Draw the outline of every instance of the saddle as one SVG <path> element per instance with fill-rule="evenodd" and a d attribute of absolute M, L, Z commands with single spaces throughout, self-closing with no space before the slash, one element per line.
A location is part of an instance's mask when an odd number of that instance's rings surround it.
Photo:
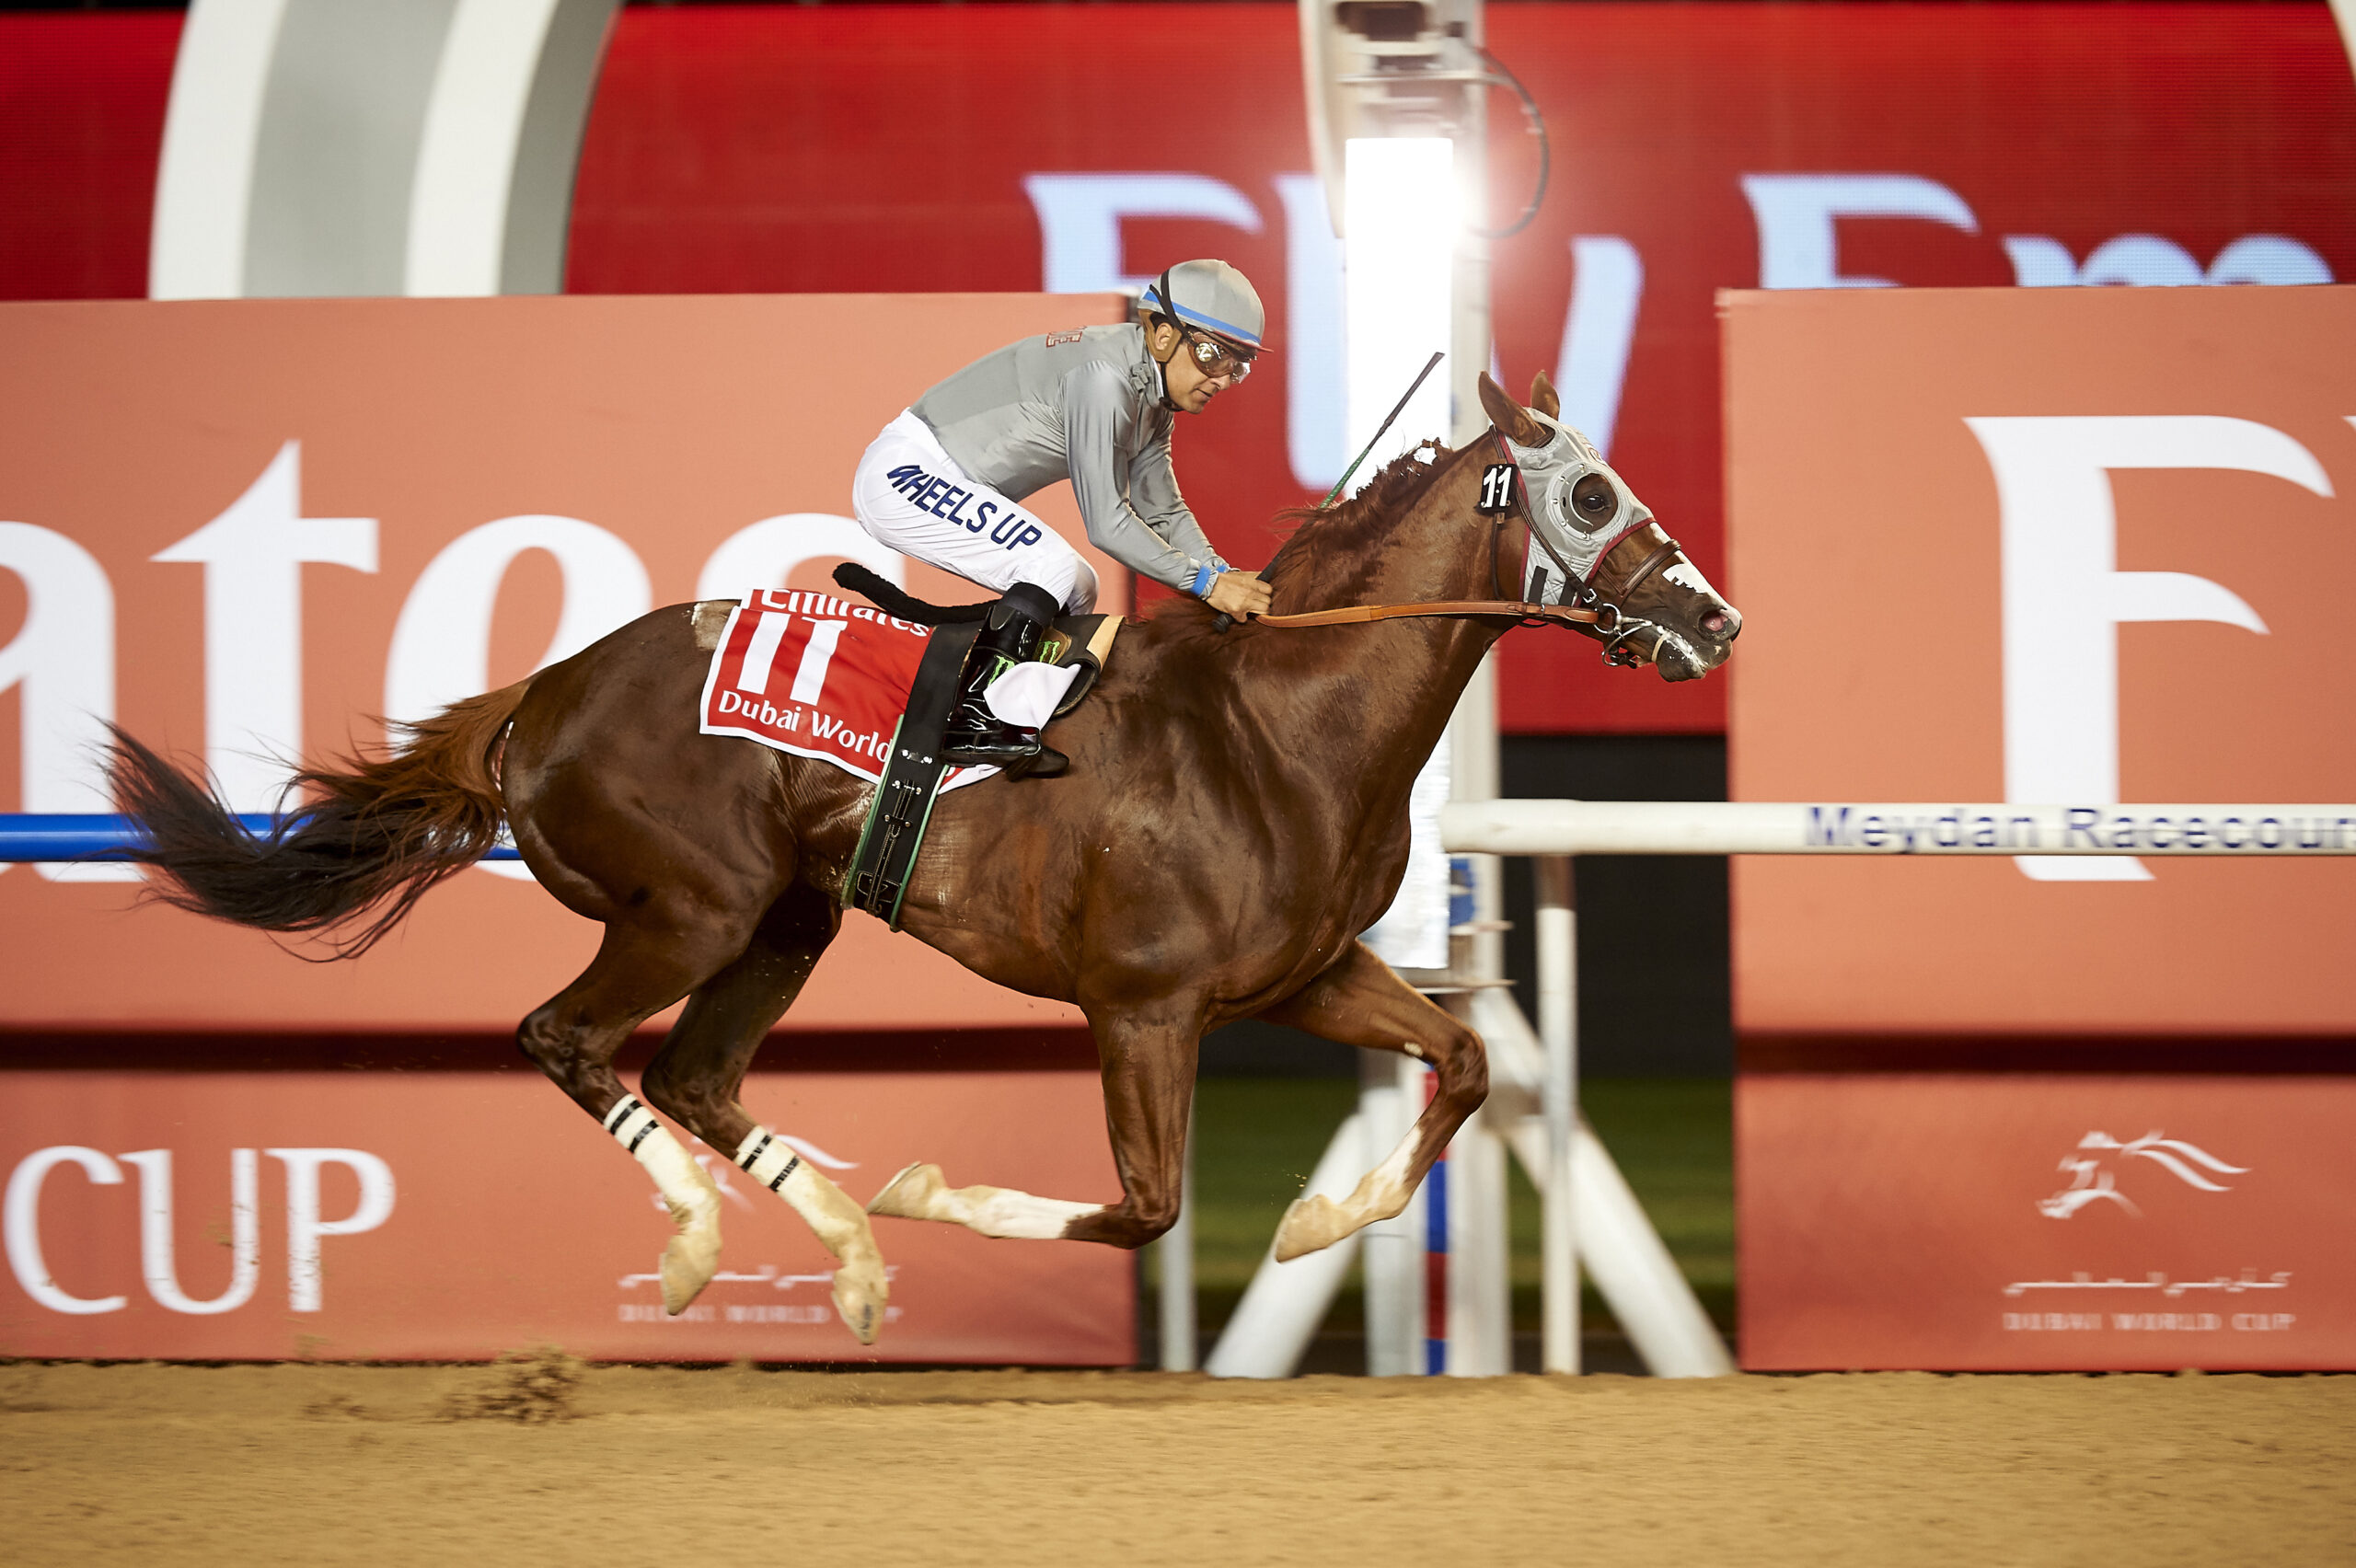
<path fill-rule="evenodd" d="M 864 568 L 848 562 L 834 572 L 838 586 L 862 595 L 892 616 L 934 627 L 887 751 L 883 777 L 872 798 L 845 883 L 843 905 L 877 916 L 896 931 L 900 908 L 937 799 L 951 767 L 940 757 L 961 674 L 987 605 L 939 606 L 914 598 Z M 1037 662 L 1080 670 L 1052 715 L 1058 720 L 1076 709 L 1093 689 L 1121 624 L 1118 616 L 1060 617 L 1043 639 Z"/>

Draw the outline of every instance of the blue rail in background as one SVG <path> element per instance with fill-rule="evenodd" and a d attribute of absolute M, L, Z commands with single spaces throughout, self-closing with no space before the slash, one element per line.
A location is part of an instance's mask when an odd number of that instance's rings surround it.
<path fill-rule="evenodd" d="M 0 863 L 12 862 L 83 860 L 117 861 L 128 859 L 130 850 L 145 847 L 146 839 L 128 817 L 115 814 L 48 814 L 0 813 Z M 282 819 L 267 814 L 248 814 L 237 819 L 248 833 L 258 837 L 271 834 Z M 520 860 L 520 853 L 510 844 L 501 843 L 482 858 L 496 860 Z"/>

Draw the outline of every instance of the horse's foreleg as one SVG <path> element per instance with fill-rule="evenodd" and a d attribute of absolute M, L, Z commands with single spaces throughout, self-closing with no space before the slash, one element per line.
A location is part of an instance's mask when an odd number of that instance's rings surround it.
<path fill-rule="evenodd" d="M 739 1101 L 743 1078 L 762 1041 L 792 1003 L 838 926 L 839 915 L 823 894 L 797 884 L 771 907 L 743 954 L 698 989 L 641 1079 L 646 1098 L 715 1149 L 732 1152 L 739 1166 L 779 1195 L 807 1223 L 837 1261 L 832 1295 L 840 1318 L 863 1345 L 872 1343 L 884 1321 L 887 1288 L 884 1269 L 865 1213 L 848 1194 L 750 1116 Z"/>
<path fill-rule="evenodd" d="M 1399 1215 L 1464 1120 L 1484 1101 L 1488 1088 L 1485 1052 L 1478 1034 L 1413 989 L 1361 943 L 1355 943 L 1348 954 L 1299 993 L 1259 1015 L 1264 1019 L 1358 1047 L 1402 1052 L 1429 1062 L 1438 1075 L 1434 1096 L 1401 1144 L 1342 1201 L 1314 1194 L 1296 1200 L 1288 1210 L 1275 1239 L 1275 1257 L 1281 1262 L 1329 1246 L 1369 1224 Z"/>
<path fill-rule="evenodd" d="M 1011 1239 L 1070 1239 L 1136 1249 L 1159 1237 L 1175 1222 L 1181 1199 L 1184 1155 L 1199 1036 L 1199 1014 L 1190 1006 L 1117 1013 L 1092 1009 L 1101 1055 L 1106 1115 L 1124 1197 L 1112 1206 L 1057 1200 L 991 1186 L 948 1187 L 938 1165 L 918 1164 L 902 1172 L 868 1205 L 870 1213 L 959 1224 L 987 1236 Z"/>
<path fill-rule="evenodd" d="M 868 1214 L 956 1224 L 995 1239 L 1049 1239 L 1063 1238 L 1075 1219 L 1102 1212 L 1103 1205 L 1039 1197 L 1014 1190 L 985 1185 L 950 1188 L 940 1165 L 918 1161 L 902 1170 L 867 1205 Z"/>

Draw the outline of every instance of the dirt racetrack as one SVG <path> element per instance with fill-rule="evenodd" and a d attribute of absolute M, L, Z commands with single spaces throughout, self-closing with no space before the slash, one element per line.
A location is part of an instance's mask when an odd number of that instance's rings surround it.
<path fill-rule="evenodd" d="M 11 1561 L 27 1564 L 765 1562 L 869 1565 L 966 1563 L 1694 1564 L 2315 1564 L 2356 1562 L 2356 1378 L 1830 1376 L 1671 1383 L 1622 1378 L 1223 1383 L 1170 1375 L 997 1372 L 825 1373 L 602 1367 L 553 1359 L 491 1367 L 0 1366 L 0 1508 Z"/>

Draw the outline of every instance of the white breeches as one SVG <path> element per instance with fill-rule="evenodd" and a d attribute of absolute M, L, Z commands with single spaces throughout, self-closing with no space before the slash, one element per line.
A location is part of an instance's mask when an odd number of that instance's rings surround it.
<path fill-rule="evenodd" d="M 911 411 L 903 411 L 871 444 L 858 465 L 853 486 L 853 515 L 866 533 L 894 549 L 999 592 L 1026 581 L 1056 596 L 1068 614 L 1089 613 L 1099 589 L 1093 570 L 1058 533 L 1017 502 L 969 477 L 949 457 L 930 428 Z"/>

